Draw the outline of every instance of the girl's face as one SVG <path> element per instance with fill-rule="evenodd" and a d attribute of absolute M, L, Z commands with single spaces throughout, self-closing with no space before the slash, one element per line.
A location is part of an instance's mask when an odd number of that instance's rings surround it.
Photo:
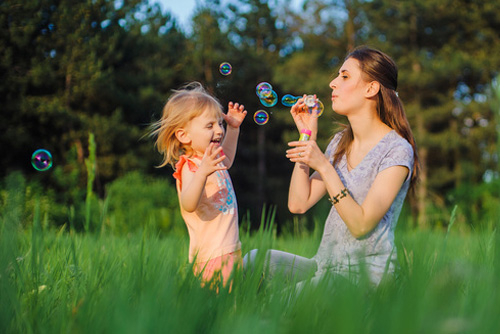
<path fill-rule="evenodd" d="M 188 144 L 193 150 L 195 155 L 203 156 L 206 149 L 213 142 L 221 144 L 224 134 L 224 129 L 222 125 L 222 118 L 217 117 L 216 113 L 212 112 L 207 108 L 201 115 L 194 118 L 190 121 L 184 129 L 189 142 Z"/>
<path fill-rule="evenodd" d="M 343 64 L 339 71 L 339 75 L 331 81 L 329 86 L 332 90 L 332 109 L 337 113 L 341 115 L 347 115 L 354 111 L 359 110 L 362 106 L 365 100 L 365 95 L 367 87 L 369 83 L 362 79 L 362 74 L 358 60 L 349 57 Z"/>

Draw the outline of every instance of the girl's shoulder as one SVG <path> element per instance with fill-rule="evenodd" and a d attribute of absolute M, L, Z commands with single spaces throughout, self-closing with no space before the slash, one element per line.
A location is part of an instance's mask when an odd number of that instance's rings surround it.
<path fill-rule="evenodd" d="M 181 181 L 182 175 L 182 171 L 185 167 L 189 169 L 189 171 L 194 172 L 198 169 L 198 164 L 196 158 L 187 156 L 188 155 L 182 155 L 179 159 L 175 165 L 175 172 L 173 173 L 173 177 L 178 180 Z"/>

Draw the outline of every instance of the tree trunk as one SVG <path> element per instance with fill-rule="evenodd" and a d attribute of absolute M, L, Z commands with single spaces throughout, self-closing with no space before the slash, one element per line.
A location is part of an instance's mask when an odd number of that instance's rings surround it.
<path fill-rule="evenodd" d="M 427 221 L 426 210 L 426 203 L 428 195 L 427 182 L 427 167 L 428 149 L 419 145 L 417 141 L 418 149 L 418 153 L 420 164 L 420 179 L 416 189 L 417 211 L 417 223 L 419 227 L 425 226 Z M 419 47 L 417 37 L 418 30 L 416 10 L 413 10 L 410 19 L 410 44 L 414 58 L 412 66 L 412 70 L 416 73 L 421 73 L 421 66 L 418 60 L 418 55 Z M 415 116 L 416 124 L 416 139 L 422 139 L 425 135 L 425 128 L 424 119 L 421 112 L 417 111 Z M 418 106 L 422 106 L 420 94 L 416 93 L 415 96 L 415 101 Z"/>
<path fill-rule="evenodd" d="M 258 158 L 258 164 L 257 168 L 258 172 L 257 193 L 257 198 L 261 199 L 262 203 L 267 203 L 267 198 L 265 190 L 265 183 L 267 171 L 266 170 L 266 153 L 265 155 L 266 150 L 265 141 L 266 143 L 265 127 L 260 126 L 257 131 L 257 136 Z"/>

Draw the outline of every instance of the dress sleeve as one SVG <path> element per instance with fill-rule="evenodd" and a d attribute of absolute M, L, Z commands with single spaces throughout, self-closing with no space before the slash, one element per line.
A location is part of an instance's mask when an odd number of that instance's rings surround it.
<path fill-rule="evenodd" d="M 177 163 L 176 162 L 175 168 L 175 172 L 173 173 L 173 177 L 177 180 L 178 180 L 181 186 L 182 186 L 182 169 L 185 163 L 187 163 L 190 171 L 195 172 L 198 168 L 196 164 L 185 156 L 186 155 L 182 155 Z"/>
<path fill-rule="evenodd" d="M 410 179 L 413 171 L 413 164 L 414 160 L 413 149 L 411 145 L 405 140 L 403 141 L 398 141 L 388 152 L 385 157 L 381 160 L 378 171 L 380 172 L 383 170 L 393 166 L 403 166 L 408 168 L 409 172 L 406 180 Z"/>

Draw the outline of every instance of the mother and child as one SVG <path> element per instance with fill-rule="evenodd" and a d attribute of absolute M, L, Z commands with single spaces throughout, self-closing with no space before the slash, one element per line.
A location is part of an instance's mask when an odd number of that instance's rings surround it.
<path fill-rule="evenodd" d="M 333 138 L 323 154 L 317 144 L 318 118 L 307 112 L 303 96 L 291 109 L 291 114 L 299 132 L 304 129 L 311 131 L 310 140 L 290 142 L 285 156 L 295 164 L 290 181 L 288 206 L 291 213 L 304 214 L 326 195 L 332 204 L 317 253 L 311 259 L 277 250 L 266 250 L 263 278 L 268 281 L 278 274 L 296 282 L 307 280 L 318 281 L 327 273 L 343 276 L 350 280 L 358 279 L 361 271 L 365 271 L 373 284 L 378 285 L 383 278 L 393 274 L 398 262 L 393 233 L 408 190 L 418 181 L 419 164 L 415 141 L 402 104 L 396 91 L 398 75 L 397 66 L 389 56 L 378 50 L 363 46 L 355 49 L 347 55 L 335 78 L 330 82 L 332 108 L 337 114 L 347 116 L 348 123 Z M 174 168 L 181 213 L 190 235 L 189 260 L 193 265 L 194 274 L 201 278 L 202 285 L 207 283 L 228 285 L 233 269 L 243 266 L 244 271 L 254 271 L 258 250 L 252 250 L 243 257 L 238 232 L 238 212 L 235 194 L 228 171 L 234 161 L 240 127 L 247 113 L 243 105 L 229 101 L 227 114 L 216 99 L 205 91 L 199 83 L 193 83 L 173 93 L 165 105 L 161 119 L 155 125 L 156 146 L 163 157 L 162 167 L 170 163 Z M 223 121 L 228 125 L 224 130 Z"/>

